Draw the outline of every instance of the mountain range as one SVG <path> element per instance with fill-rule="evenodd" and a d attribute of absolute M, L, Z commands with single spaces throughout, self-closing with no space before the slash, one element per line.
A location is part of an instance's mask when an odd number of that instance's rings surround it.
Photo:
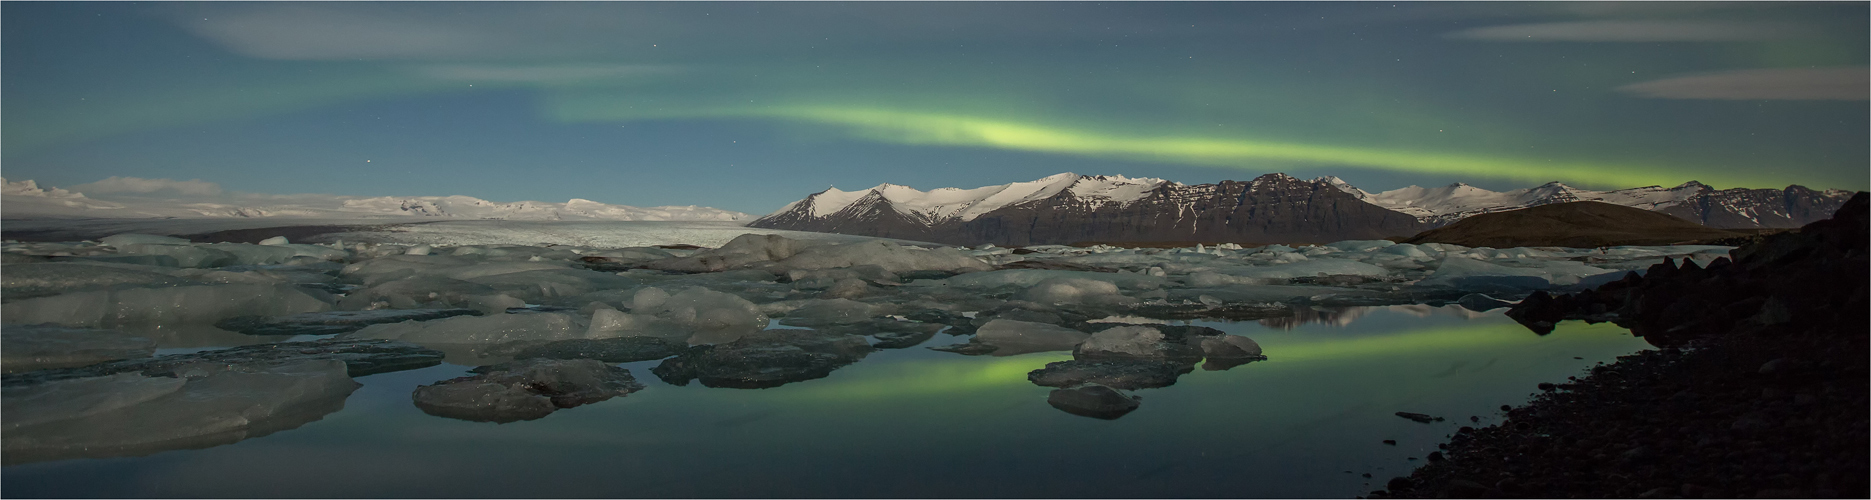
<path fill-rule="evenodd" d="M 466 196 L 369 197 L 323 195 L 240 195 L 219 197 L 220 201 L 184 201 L 144 196 L 125 196 L 104 200 L 61 188 L 41 188 L 33 180 L 13 181 L 0 180 L 0 214 L 9 219 L 38 218 L 246 218 L 415 219 L 451 218 L 460 219 L 667 221 L 744 221 L 752 218 L 751 214 L 697 206 L 638 207 L 608 204 L 576 198 L 563 203 L 525 201 L 502 203 Z"/>
<path fill-rule="evenodd" d="M 1306 180 L 1274 172 L 1251 180 L 1189 185 L 1160 179 L 1063 173 L 1036 180 L 969 189 L 941 188 L 927 192 L 889 183 L 858 192 L 827 188 L 748 224 L 753 227 L 842 233 L 970 245 L 989 243 L 1004 245 L 1064 244 L 1086 242 L 1186 242 L 1307 243 L 1408 236 L 1474 215 L 1572 201 L 1595 201 L 1659 212 L 1711 227 L 1724 228 L 1796 227 L 1828 216 L 1852 194 L 1841 190 L 1817 191 L 1796 185 L 1781 189 L 1716 189 L 1693 181 L 1671 188 L 1655 186 L 1609 191 L 1579 189 L 1556 182 L 1532 188 L 1497 192 L 1459 183 L 1437 188 L 1409 187 L 1372 194 L 1333 176 Z"/>

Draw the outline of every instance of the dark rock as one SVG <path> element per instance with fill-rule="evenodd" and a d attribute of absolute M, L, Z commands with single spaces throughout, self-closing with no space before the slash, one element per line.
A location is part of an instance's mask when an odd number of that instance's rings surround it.
<path fill-rule="evenodd" d="M 1049 405 L 1071 414 L 1109 420 L 1117 419 L 1139 408 L 1139 397 L 1127 395 L 1120 391 L 1106 386 L 1091 384 L 1074 388 L 1056 389 L 1049 394 L 1047 401 Z"/>
<path fill-rule="evenodd" d="M 1396 412 L 1395 415 L 1401 417 L 1421 423 L 1429 423 L 1436 420 L 1436 418 L 1425 414 L 1406 412 Z"/>
<path fill-rule="evenodd" d="M 1471 480 L 1463 479 L 1456 479 L 1449 482 L 1446 491 L 1449 497 L 1454 498 L 1481 498 L 1490 488 L 1480 483 Z"/>
<path fill-rule="evenodd" d="M 628 394 L 644 388 L 627 370 L 589 359 L 570 360 L 530 359 L 504 364 L 480 367 L 471 371 L 479 375 L 456 378 L 418 387 L 412 394 L 415 406 L 432 415 L 465 420 L 503 423 L 541 418 L 557 410 L 593 403 Z"/>
<path fill-rule="evenodd" d="M 975 342 L 964 342 L 940 346 L 928 347 L 928 349 L 937 351 L 946 352 L 971 356 L 988 355 L 999 349 L 997 346 Z"/>
<path fill-rule="evenodd" d="M 1771 376 L 1778 375 L 1783 375 L 1793 370 L 1796 363 L 1794 360 L 1787 358 L 1776 358 L 1761 365 L 1757 372 L 1763 375 L 1767 375 Z"/>
<path fill-rule="evenodd" d="M 858 361 L 874 350 L 862 337 L 809 330 L 762 330 L 730 343 L 708 346 L 695 346 L 651 369 L 652 373 L 668 383 L 679 386 L 685 385 L 691 380 L 698 380 L 706 387 L 752 389 L 776 387 L 788 383 L 826 377 L 834 370 Z"/>
<path fill-rule="evenodd" d="M 1387 439 L 1382 441 L 1383 444 L 1395 446 L 1397 442 L 1398 441 L 1394 440 Z"/>
<path fill-rule="evenodd" d="M 512 349 L 511 356 L 516 359 L 544 358 L 551 359 L 590 359 L 611 363 L 621 363 L 662 359 L 680 354 L 686 350 L 686 346 L 680 343 L 656 337 L 641 336 L 599 339 L 574 339 L 550 342 L 542 344 L 523 344 Z M 490 354 L 503 354 L 510 349 L 498 348 L 490 350 Z"/>
<path fill-rule="evenodd" d="M 227 319 L 216 323 L 216 327 L 224 330 L 253 335 L 328 335 L 355 332 L 373 324 L 396 323 L 407 321 L 425 321 L 463 315 L 479 315 L 478 311 L 471 309 L 382 309 L 359 311 L 335 311 L 307 313 L 279 317 L 245 316 Z"/>
<path fill-rule="evenodd" d="M 1029 372 L 1028 379 L 1036 385 L 1052 387 L 1067 387 L 1090 383 L 1128 390 L 1172 386 L 1181 375 L 1192 371 L 1191 365 L 1145 360 L 1103 360 L 1099 361 L 1071 360 L 1049 363 L 1043 368 Z"/>
<path fill-rule="evenodd" d="M 1526 246 L 1554 246 L 1584 248 L 1626 245 L 1666 245 L 1685 241 L 1746 236 L 1747 233 L 1711 228 L 1670 215 L 1644 209 L 1592 201 L 1574 201 L 1470 216 L 1445 226 L 1418 234 L 1399 243 L 1448 243 L 1466 246 L 1504 248 Z"/>
<path fill-rule="evenodd" d="M 1696 194 L 1676 204 L 1657 211 L 1715 228 L 1788 228 L 1806 225 L 1830 216 L 1848 202 L 1849 195 L 1842 195 L 1837 192 L 1817 191 L 1802 186 L 1795 185 L 1782 189 L 1758 189 L 1738 188 L 1718 190 L 1705 186 Z"/>

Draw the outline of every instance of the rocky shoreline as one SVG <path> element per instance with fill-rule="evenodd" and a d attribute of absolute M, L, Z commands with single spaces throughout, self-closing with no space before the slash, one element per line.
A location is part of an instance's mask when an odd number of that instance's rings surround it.
<path fill-rule="evenodd" d="M 1665 263 L 1595 290 L 1555 297 L 1538 296 L 1522 302 L 1509 314 L 1539 333 L 1561 319 L 1613 320 L 1660 347 L 1595 367 L 1589 375 L 1560 384 L 1540 384 L 1543 393 L 1525 406 L 1504 409 L 1506 420 L 1482 429 L 1463 427 L 1410 476 L 1391 479 L 1373 498 L 1863 498 L 1871 496 L 1871 365 L 1867 313 L 1867 196 L 1861 192 L 1829 219 L 1737 249 L 1731 262 L 1723 258 L 1705 268 Z"/>

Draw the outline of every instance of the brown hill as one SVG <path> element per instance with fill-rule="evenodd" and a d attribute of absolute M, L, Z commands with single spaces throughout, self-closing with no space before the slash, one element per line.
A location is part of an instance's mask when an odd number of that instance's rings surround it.
<path fill-rule="evenodd" d="M 1410 244 L 1445 243 L 1467 246 L 1503 248 L 1527 246 L 1554 246 L 1584 248 L 1626 245 L 1663 245 L 1694 241 L 1748 236 L 1752 233 L 1711 228 L 1667 214 L 1600 202 L 1571 202 L 1538 206 L 1517 210 L 1471 216 L 1444 227 L 1424 232 L 1402 241 Z"/>

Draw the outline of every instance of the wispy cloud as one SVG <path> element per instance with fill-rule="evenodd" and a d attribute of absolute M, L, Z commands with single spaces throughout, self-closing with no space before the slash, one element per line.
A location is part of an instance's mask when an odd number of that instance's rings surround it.
<path fill-rule="evenodd" d="M 1706 42 L 1774 40 L 1797 36 L 1801 33 L 1797 26 L 1782 23 L 1680 20 L 1593 20 L 1583 21 L 1509 25 L 1469 29 L 1448 34 L 1450 38 L 1496 41 L 1543 42 Z"/>
<path fill-rule="evenodd" d="M 422 66 L 417 69 L 418 73 L 428 77 L 446 80 L 473 81 L 505 83 L 563 83 L 594 80 L 610 80 L 679 73 L 681 69 L 675 66 L 640 64 L 587 64 L 529 65 L 448 64 Z"/>
<path fill-rule="evenodd" d="M 1677 99 L 1756 100 L 1766 99 L 1785 100 L 1871 100 L 1871 67 L 1850 68 L 1803 68 L 1743 70 L 1678 77 L 1626 85 L 1617 90 L 1645 97 Z"/>
<path fill-rule="evenodd" d="M 151 194 L 170 194 L 190 196 L 215 196 L 222 193 L 222 188 L 216 183 L 203 181 L 196 179 L 181 181 L 169 179 L 151 179 L 113 176 L 96 182 L 71 186 L 71 190 L 89 194 L 120 193 Z"/>
<path fill-rule="evenodd" d="M 244 55 L 266 59 L 309 60 L 398 59 L 452 58 L 482 56 L 498 52 L 504 41 L 499 33 L 457 23 L 438 22 L 436 18 L 379 5 L 354 5 L 336 9 L 317 4 L 273 4 L 230 8 L 186 8 L 181 24 L 189 30 Z"/>

